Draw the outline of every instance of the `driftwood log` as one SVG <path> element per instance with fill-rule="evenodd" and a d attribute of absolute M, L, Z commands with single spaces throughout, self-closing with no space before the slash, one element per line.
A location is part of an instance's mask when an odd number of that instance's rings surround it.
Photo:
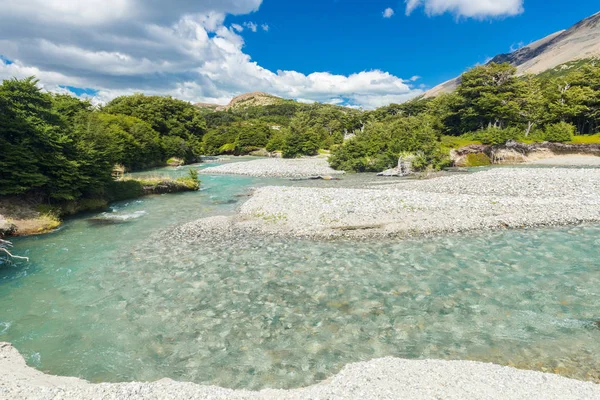
<path fill-rule="evenodd" d="M 24 257 L 13 255 L 8 249 L 12 247 L 12 243 L 6 240 L 0 239 L 0 253 L 4 253 L 6 254 L 11 258 L 18 259 L 22 259 L 28 261 L 29 261 L 29 257 Z"/>

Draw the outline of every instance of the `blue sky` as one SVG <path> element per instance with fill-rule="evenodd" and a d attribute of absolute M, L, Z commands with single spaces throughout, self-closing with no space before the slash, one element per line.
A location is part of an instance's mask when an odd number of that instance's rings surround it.
<path fill-rule="evenodd" d="M 598 1 L 518 0 L 305 0 L 300 2 L 274 0 L 142 0 L 113 0 L 2 0 L 3 11 L 0 15 L 0 79 L 35 75 L 45 89 L 90 98 L 96 103 L 104 103 L 117 96 L 136 92 L 169 95 L 193 102 L 227 103 L 233 96 L 250 91 L 263 91 L 305 102 L 317 101 L 369 109 L 395 102 L 403 102 L 489 58 L 568 27 L 600 10 Z"/>
<path fill-rule="evenodd" d="M 584 18 L 600 11 L 600 3 L 595 1 L 525 0 L 523 14 L 510 17 L 478 19 L 457 18 L 451 14 L 428 17 L 422 10 L 415 10 L 409 17 L 404 14 L 405 6 L 403 1 L 311 0 L 296 2 L 265 0 L 258 12 L 250 16 L 230 17 L 227 21 L 237 22 L 251 19 L 259 23 L 269 23 L 269 32 L 246 36 L 245 52 L 261 65 L 272 70 L 291 69 L 306 73 L 318 70 L 346 75 L 361 70 L 380 69 L 402 77 L 422 76 L 420 83 L 433 86 L 458 75 L 468 68 L 500 53 L 509 52 L 511 47 L 529 43 L 559 30 L 567 28 Z M 382 11 L 389 7 L 395 10 L 394 16 L 388 19 L 382 18 Z"/>

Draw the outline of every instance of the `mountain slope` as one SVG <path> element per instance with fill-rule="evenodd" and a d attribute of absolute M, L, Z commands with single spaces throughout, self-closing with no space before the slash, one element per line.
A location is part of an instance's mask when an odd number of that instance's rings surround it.
<path fill-rule="evenodd" d="M 596 58 L 600 57 L 600 12 L 579 22 L 567 30 L 557 32 L 511 53 L 498 55 L 489 62 L 501 63 L 508 62 L 517 67 L 518 74 L 524 74 L 529 73 L 538 74 L 561 65 L 575 60 Z M 455 78 L 431 89 L 425 93 L 424 97 L 432 97 L 453 91 L 459 83 L 459 78 Z"/>

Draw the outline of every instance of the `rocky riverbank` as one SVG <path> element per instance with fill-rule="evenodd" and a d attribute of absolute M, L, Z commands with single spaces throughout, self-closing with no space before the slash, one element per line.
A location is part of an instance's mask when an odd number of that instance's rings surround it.
<path fill-rule="evenodd" d="M 125 200 L 151 195 L 166 194 L 199 190 L 200 184 L 194 172 L 192 176 L 174 179 L 162 177 L 141 179 L 127 179 L 115 181 L 108 187 L 102 198 L 82 199 L 59 203 L 52 206 L 47 205 L 38 198 L 25 198 L 16 196 L 8 197 L 0 197 L 0 238 L 7 236 L 25 236 L 42 234 L 50 232 L 58 228 L 62 223 L 61 218 L 84 212 L 105 210 L 110 202 Z"/>
<path fill-rule="evenodd" d="M 51 376 L 27 366 L 22 356 L 9 343 L 0 343 L 0 399 L 25 399 L 30 400 L 53 399 L 71 400 L 90 399 L 145 399 L 288 399 L 415 399 L 498 399 L 506 400 L 532 398 L 566 400 L 600 399 L 600 385 L 573 380 L 556 375 L 469 361 L 409 360 L 386 358 L 348 365 L 337 375 L 319 384 L 305 388 L 289 390 L 266 389 L 259 392 L 227 389 L 213 386 L 205 386 L 166 379 L 150 383 L 135 382 L 91 384 L 78 378 Z"/>
<path fill-rule="evenodd" d="M 561 168 L 548 169 L 534 168 L 502 168 L 470 174 L 455 175 L 420 181 L 401 181 L 383 186 L 372 185 L 362 188 L 343 188 L 267 187 L 259 188 L 241 208 L 235 217 L 220 217 L 192 222 L 176 229 L 175 234 L 181 238 L 200 237 L 218 232 L 264 234 L 316 238 L 347 237 L 400 237 L 435 234 L 449 232 L 453 233 L 482 230 L 575 224 L 600 221 L 600 170 Z"/>
<path fill-rule="evenodd" d="M 548 142 L 527 144 L 514 141 L 510 141 L 506 143 L 498 145 L 469 145 L 456 150 L 452 150 L 450 154 L 451 159 L 454 165 L 459 167 L 466 166 L 478 166 L 482 164 L 472 165 L 474 159 L 478 161 L 485 160 L 489 164 L 513 164 L 530 163 L 564 165 L 600 165 L 600 145 L 596 144 L 571 144 Z M 545 162 L 545 160 L 555 160 L 550 162 Z M 585 159 L 581 159 L 582 155 Z"/>
<path fill-rule="evenodd" d="M 344 171 L 337 171 L 331 168 L 328 163 L 326 158 L 322 157 L 307 157 L 295 159 L 282 159 L 278 158 L 262 159 L 244 162 L 231 163 L 204 169 L 199 172 L 203 174 L 232 174 L 259 177 L 273 177 L 302 178 L 314 176 L 327 176 L 344 174 Z"/>

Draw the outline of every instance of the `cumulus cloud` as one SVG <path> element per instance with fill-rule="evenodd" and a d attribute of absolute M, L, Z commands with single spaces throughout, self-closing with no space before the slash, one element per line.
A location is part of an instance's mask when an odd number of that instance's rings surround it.
<path fill-rule="evenodd" d="M 262 31 L 268 32 L 269 30 L 270 29 L 268 24 L 262 24 L 261 27 L 264 30 Z"/>
<path fill-rule="evenodd" d="M 451 13 L 458 17 L 474 18 L 479 19 L 499 17 L 512 16 L 519 14 L 523 12 L 523 0 L 405 0 L 406 6 L 406 15 L 410 15 L 416 9 L 420 7 L 424 8 L 427 15 L 431 16 L 443 14 L 447 12 Z"/>
<path fill-rule="evenodd" d="M 305 74 L 295 71 L 273 71 L 263 68 L 244 52 L 243 25 L 224 26 L 226 14 L 246 14 L 258 9 L 262 0 L 178 0 L 167 3 L 157 0 L 144 0 L 144 7 L 140 7 L 141 0 L 89 0 L 83 8 L 79 0 L 3 0 L 9 4 L 0 15 L 0 55 L 11 62 L 0 62 L 0 78 L 36 76 L 45 89 L 64 93 L 67 87 L 92 88 L 92 101 L 100 104 L 120 95 L 142 92 L 150 94 L 165 94 L 193 102 L 199 101 L 226 104 L 233 96 L 250 91 L 265 91 L 284 97 L 311 101 L 332 102 L 371 108 L 391 102 L 402 101 L 420 94 L 423 90 L 414 88 L 412 82 L 378 70 L 358 72 L 350 75 L 339 75 L 323 72 Z M 249 22 L 248 30 L 257 30 L 259 25 Z"/>
<path fill-rule="evenodd" d="M 245 22 L 244 25 L 246 27 L 252 31 L 253 32 L 257 32 L 258 26 L 256 23 L 252 22 Z"/>
<path fill-rule="evenodd" d="M 386 18 L 391 18 L 394 14 L 395 13 L 393 9 L 391 8 L 386 8 L 383 13 L 383 17 Z"/>

